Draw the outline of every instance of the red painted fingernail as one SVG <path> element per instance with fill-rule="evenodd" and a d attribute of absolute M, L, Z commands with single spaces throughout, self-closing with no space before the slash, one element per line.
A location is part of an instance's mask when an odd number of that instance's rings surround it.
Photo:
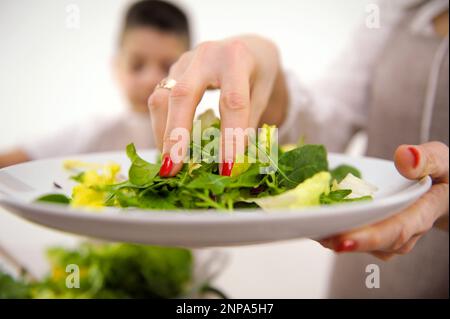
<path fill-rule="evenodd" d="M 159 174 L 162 177 L 167 177 L 172 169 L 173 165 L 173 162 L 168 154 L 163 157 L 163 159 Z"/>
<path fill-rule="evenodd" d="M 232 169 L 234 164 L 232 161 L 227 161 L 229 162 L 224 162 L 222 165 L 222 170 L 221 175 L 224 176 L 230 176 L 231 174 Z"/>
<path fill-rule="evenodd" d="M 357 246 L 357 245 L 356 241 L 348 239 L 339 243 L 334 249 L 337 252 L 348 252 L 356 250 Z"/>
<path fill-rule="evenodd" d="M 412 154 L 414 158 L 413 168 L 417 168 L 418 165 L 420 160 L 420 154 L 418 150 L 414 147 L 408 147 L 408 149 Z"/>

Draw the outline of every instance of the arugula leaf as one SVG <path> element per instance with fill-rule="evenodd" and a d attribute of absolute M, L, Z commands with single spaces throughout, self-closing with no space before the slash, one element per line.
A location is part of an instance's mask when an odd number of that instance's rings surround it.
<path fill-rule="evenodd" d="M 137 195 L 137 192 L 133 189 L 121 189 L 121 190 L 115 193 L 115 199 L 117 200 L 121 207 L 140 207 L 140 201 Z"/>
<path fill-rule="evenodd" d="M 206 172 L 190 182 L 190 183 L 186 185 L 187 188 L 196 189 L 202 189 L 211 190 L 214 195 L 222 194 L 226 186 L 227 186 L 232 182 L 231 178 L 227 176 L 223 176 Z"/>
<path fill-rule="evenodd" d="M 235 188 L 228 191 L 221 195 L 220 200 L 224 205 L 227 210 L 231 210 L 234 208 L 235 204 L 241 200 L 241 191 L 237 188 Z"/>
<path fill-rule="evenodd" d="M 142 200 L 141 206 L 142 208 L 151 209 L 161 209 L 174 210 L 178 209 L 178 206 L 176 205 L 176 201 L 175 197 L 172 192 L 165 196 L 161 196 L 160 194 L 151 192 L 145 195 L 145 197 L 142 197 L 143 201 Z"/>

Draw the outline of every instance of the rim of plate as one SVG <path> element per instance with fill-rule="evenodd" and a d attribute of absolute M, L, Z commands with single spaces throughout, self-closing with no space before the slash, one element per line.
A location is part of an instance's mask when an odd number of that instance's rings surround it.
<path fill-rule="evenodd" d="M 356 202 L 326 206 L 317 206 L 289 209 L 276 209 L 268 211 L 260 209 L 235 210 L 231 212 L 213 210 L 207 211 L 199 209 L 173 211 L 175 210 L 149 210 L 134 208 L 105 207 L 99 211 L 79 208 L 67 207 L 63 205 L 29 202 L 0 193 L 0 203 L 10 204 L 46 215 L 61 214 L 61 209 L 72 218 L 101 220 L 105 219 L 135 222 L 136 220 L 156 222 L 172 223 L 187 222 L 198 223 L 235 222 L 248 222 L 291 219 L 306 218 L 322 218 L 338 214 L 342 216 L 350 215 L 356 212 L 369 210 L 374 207 L 380 208 L 387 208 L 407 202 L 424 194 L 432 185 L 431 176 L 426 176 L 416 181 L 411 181 L 411 185 L 395 194 L 368 202 Z M 43 159 L 19 164 L 1 169 L 0 171 L 22 166 L 31 165 L 36 162 L 55 161 L 61 161 L 73 157 L 75 158 L 125 156 L 120 150 L 110 152 L 98 152 L 86 154 L 76 154 Z M 362 156 L 354 158 L 394 164 L 392 161 L 375 157 Z M 342 160 L 353 159 L 345 154 L 329 152 L 327 156 Z M 157 151 L 154 149 L 143 149 L 140 153 L 149 155 Z"/>
<path fill-rule="evenodd" d="M 344 216 L 360 211 L 369 210 L 375 206 L 379 209 L 387 208 L 407 202 L 422 195 L 431 187 L 432 181 L 430 176 L 426 176 L 398 193 L 370 202 L 355 202 L 342 204 L 338 204 L 331 206 L 318 206 L 295 209 L 281 209 L 266 211 L 261 209 L 235 210 L 231 212 L 224 211 L 184 210 L 177 211 L 171 210 L 164 211 L 156 210 L 146 210 L 133 208 L 127 209 L 112 207 L 106 207 L 98 211 L 86 209 L 79 209 L 56 204 L 26 202 L 16 198 L 9 198 L 0 196 L 0 203 L 11 204 L 15 206 L 27 209 L 31 209 L 36 213 L 50 215 L 61 215 L 61 208 L 68 216 L 83 219 L 99 220 L 103 219 L 127 222 L 134 222 L 138 220 L 145 222 L 183 223 L 208 224 L 220 222 L 240 222 L 271 221 L 288 219 L 309 218 L 322 218 L 337 214 Z"/>

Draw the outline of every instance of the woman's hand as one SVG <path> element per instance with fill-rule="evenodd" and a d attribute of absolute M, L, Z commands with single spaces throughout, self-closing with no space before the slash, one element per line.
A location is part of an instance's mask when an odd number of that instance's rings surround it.
<path fill-rule="evenodd" d="M 171 158 L 170 153 L 173 146 L 178 144 L 178 138 L 171 137 L 171 133 L 176 129 L 184 129 L 191 131 L 196 108 L 206 90 L 210 88 L 221 88 L 219 107 L 221 120 L 221 150 L 225 144 L 230 152 L 221 152 L 221 175 L 229 175 L 234 161 L 234 139 L 226 136 L 224 132 L 225 128 L 240 128 L 244 130 L 248 128 L 256 128 L 263 117 L 268 118 L 275 124 L 280 124 L 284 118 L 287 95 L 284 85 L 277 49 L 270 41 L 254 36 L 245 36 L 212 42 L 206 42 L 187 52 L 171 67 L 168 78 L 176 81 L 175 85 L 169 90 L 162 88 L 156 88 L 148 102 L 155 136 L 158 146 L 162 151 L 163 157 L 160 176 L 174 176 L 182 167 L 182 161 Z M 268 103 L 277 105 L 277 111 L 267 115 Z M 176 158 L 184 158 L 187 148 L 186 144 L 182 150 L 182 154 Z"/>
<path fill-rule="evenodd" d="M 430 190 L 410 206 L 399 213 L 381 222 L 319 241 L 322 245 L 338 252 L 368 252 L 381 259 L 387 260 L 397 254 L 405 254 L 411 251 L 418 240 L 434 226 L 448 229 L 449 193 L 449 148 L 445 144 L 437 142 L 431 142 L 416 146 L 403 145 L 397 148 L 394 158 L 396 167 L 403 176 L 410 179 L 419 179 L 427 175 L 432 176 L 433 184 Z"/>

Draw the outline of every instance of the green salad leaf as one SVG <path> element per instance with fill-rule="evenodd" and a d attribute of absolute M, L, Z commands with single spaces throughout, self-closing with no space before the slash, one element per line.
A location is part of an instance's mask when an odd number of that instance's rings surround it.
<path fill-rule="evenodd" d="M 19 279 L 15 279 L 10 275 L 0 269 L 0 299 L 21 299 L 30 298 L 30 290 L 27 284 L 23 280 Z"/>
<path fill-rule="evenodd" d="M 128 157 L 132 163 L 129 172 L 129 181 L 133 184 L 139 186 L 145 185 L 151 183 L 159 171 L 159 165 L 153 164 L 146 161 L 139 157 L 136 151 L 134 144 L 129 144 L 126 149 L 126 152 Z"/>
<path fill-rule="evenodd" d="M 70 204 L 71 199 L 65 195 L 63 194 L 47 194 L 49 195 L 44 195 L 36 199 L 37 202 L 58 203 L 56 204 L 66 204 L 64 205 Z"/>
<path fill-rule="evenodd" d="M 186 185 L 187 188 L 201 190 L 207 190 L 211 191 L 215 195 L 219 195 L 223 193 L 225 189 L 231 182 L 231 178 L 227 176 L 222 176 L 206 172 L 190 182 L 190 183 Z"/>
<path fill-rule="evenodd" d="M 53 248 L 48 251 L 48 258 L 51 268 L 51 274 L 45 278 L 43 282 L 35 286 L 33 290 L 33 297 L 38 298 L 50 296 L 61 298 L 171 298 L 178 297 L 185 293 L 189 282 L 192 278 L 193 257 L 190 251 L 185 249 L 129 244 L 92 244 L 86 243 L 75 249 Z M 67 289 L 65 278 L 67 274 L 66 269 L 67 265 L 77 265 L 79 269 L 80 280 L 79 289 Z"/>
<path fill-rule="evenodd" d="M 320 204 L 325 205 L 330 205 L 340 203 L 346 203 L 350 202 L 363 201 L 372 200 L 372 196 L 367 195 L 355 198 L 348 198 L 346 197 L 352 193 L 352 191 L 348 189 L 343 189 L 345 190 L 338 190 L 329 192 L 331 193 L 326 194 L 324 193 L 320 195 Z"/>
<path fill-rule="evenodd" d="M 338 183 L 342 181 L 349 173 L 359 178 L 362 176 L 359 170 L 352 166 L 343 164 L 338 166 L 332 170 L 331 171 L 332 176 Z"/>
<path fill-rule="evenodd" d="M 285 153 L 280 157 L 279 162 L 280 168 L 285 171 L 286 177 L 281 179 L 281 184 L 286 186 L 289 189 L 296 187 L 300 183 L 309 178 L 322 171 L 328 171 L 328 166 L 327 153 L 325 147 L 322 145 L 316 145 L 308 144 L 294 149 Z"/>

